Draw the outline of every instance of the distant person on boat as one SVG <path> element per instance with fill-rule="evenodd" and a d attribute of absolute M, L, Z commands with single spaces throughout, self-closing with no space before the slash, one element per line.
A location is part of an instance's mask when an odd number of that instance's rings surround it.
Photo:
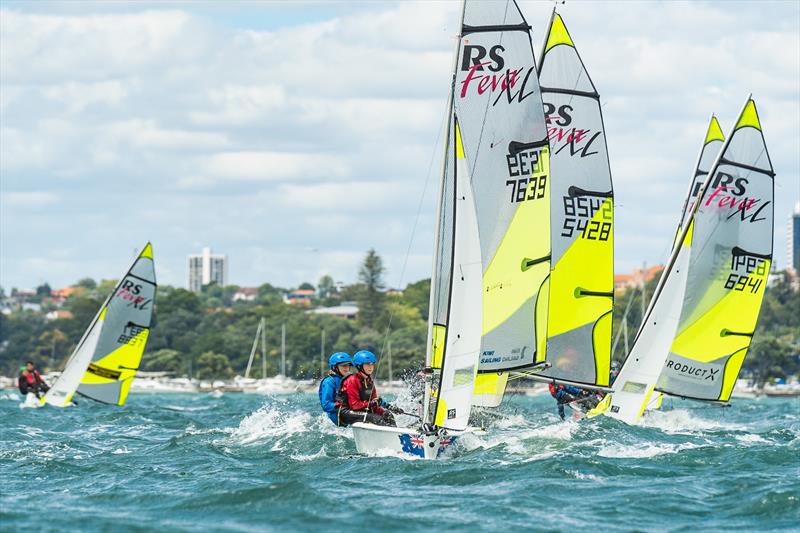
<path fill-rule="evenodd" d="M 557 402 L 558 413 L 562 421 L 565 420 L 565 405 L 577 400 L 585 395 L 582 389 L 573 386 L 561 384 L 556 384 L 554 381 L 549 384 L 549 390 L 551 395 Z"/>
<path fill-rule="evenodd" d="M 27 361 L 24 367 L 20 367 L 20 372 L 18 380 L 18 386 L 21 394 L 24 396 L 29 393 L 33 393 L 40 398 L 42 393 L 46 393 L 49 389 L 49 387 L 42 378 L 32 361 Z"/>
<path fill-rule="evenodd" d="M 379 396 L 372 376 L 374 372 L 377 359 L 375 355 L 368 351 L 359 351 L 354 355 L 353 360 L 357 372 L 345 377 L 342 382 L 338 403 L 341 404 L 338 417 L 340 425 L 349 425 L 359 421 L 384 426 L 397 426 L 392 413 L 403 414 L 402 410 L 387 403 Z"/>
<path fill-rule="evenodd" d="M 616 361 L 612 361 L 610 366 L 609 383 L 609 387 L 613 385 L 620 371 L 620 364 Z"/>
<path fill-rule="evenodd" d="M 329 363 L 330 369 L 328 374 L 321 382 L 319 388 L 319 396 L 321 407 L 334 424 L 339 425 L 339 417 L 338 412 L 340 405 L 337 404 L 336 398 L 340 390 L 343 378 L 350 374 L 352 366 L 352 360 L 349 354 L 342 352 L 338 352 L 331 355 L 329 359 Z"/>

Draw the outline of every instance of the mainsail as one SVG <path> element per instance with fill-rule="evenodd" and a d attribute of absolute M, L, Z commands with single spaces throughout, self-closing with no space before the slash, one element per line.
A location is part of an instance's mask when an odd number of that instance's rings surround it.
<path fill-rule="evenodd" d="M 547 344 L 546 359 L 550 366 L 537 374 L 555 380 L 591 386 L 607 386 L 609 378 L 613 297 L 613 190 L 599 95 L 559 14 L 554 10 L 542 53 L 539 75 L 552 157 L 551 203 L 552 215 L 551 237 L 552 259 L 547 327 Z"/>
<path fill-rule="evenodd" d="M 640 417 L 654 391 L 709 401 L 728 401 L 754 332 L 772 260 L 774 175 L 754 101 L 748 99 L 731 134 L 725 142 L 700 192 L 660 282 L 630 353 L 614 385 L 608 415 L 632 423 Z"/>
<path fill-rule="evenodd" d="M 156 289 L 152 247 L 149 242 L 103 304 L 68 361 L 62 374 L 41 401 L 59 407 L 68 406 L 76 390 L 82 395 L 106 403 L 124 405 L 133 379 L 140 362 L 149 333 Z"/>
<path fill-rule="evenodd" d="M 528 25 L 515 2 L 465 2 L 451 94 L 452 118 L 447 152 L 449 164 L 444 173 L 431 300 L 430 366 L 436 368 L 441 359 L 447 367 L 455 315 L 474 311 L 457 308 L 455 296 L 458 283 L 470 281 L 471 269 L 477 268 L 480 276 L 475 297 L 481 318 L 478 328 L 481 372 L 487 372 L 488 380 L 480 379 L 476 390 L 503 388 L 505 376 L 498 377 L 497 372 L 537 364 L 544 349 L 549 259 L 549 153 L 542 107 Z M 471 197 L 474 204 L 478 253 L 470 255 L 470 264 L 459 258 L 458 229 L 461 205 Z M 468 177 L 471 190 L 459 191 L 462 177 Z M 468 403 L 472 398 L 474 376 L 469 381 Z M 463 427 L 444 419 L 446 427 Z M 442 421 L 440 407 L 435 423 Z"/>
<path fill-rule="evenodd" d="M 699 154 L 682 209 L 673 247 L 677 244 L 680 236 L 694 208 L 694 203 L 708 175 L 710 167 L 714 162 L 724 142 L 724 135 L 716 117 L 712 115 L 704 142 Z"/>

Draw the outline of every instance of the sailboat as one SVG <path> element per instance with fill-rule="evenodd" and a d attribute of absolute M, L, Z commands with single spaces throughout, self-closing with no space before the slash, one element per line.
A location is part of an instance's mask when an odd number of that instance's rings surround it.
<path fill-rule="evenodd" d="M 655 392 L 704 401 L 726 403 L 730 397 L 754 333 L 772 260 L 774 173 L 754 101 L 749 96 L 735 125 L 716 158 L 690 212 L 646 313 L 631 350 L 613 387 L 596 411 L 631 424 L 638 422 Z"/>
<path fill-rule="evenodd" d="M 550 251 L 537 304 L 537 318 L 530 324 L 515 322 L 512 326 L 534 331 L 540 341 L 535 359 L 529 366 L 486 364 L 483 357 L 479 372 L 502 370 L 501 374 L 481 376 L 485 381 L 493 377 L 496 387 L 476 387 L 476 405 L 495 407 L 501 403 L 510 370 L 511 379 L 525 377 L 540 381 L 574 384 L 585 389 L 608 390 L 611 344 L 613 297 L 613 190 L 599 95 L 590 77 L 560 14 L 554 10 L 543 45 L 538 71 L 551 157 L 551 175 L 547 223 L 531 228 L 535 239 L 546 240 Z"/>
<path fill-rule="evenodd" d="M 39 403 L 60 407 L 70 406 L 75 393 L 103 403 L 124 405 L 144 351 L 149 334 L 156 291 L 156 285 L 152 246 L 148 242 L 144 248 L 100 308 L 67 362 L 63 372 Z"/>
<path fill-rule="evenodd" d="M 444 163 L 441 176 L 432 276 L 426 366 L 428 371 L 420 427 L 390 428 L 357 423 L 352 428 L 359 452 L 387 449 L 433 460 L 467 430 L 480 358 L 488 364 L 523 366 L 534 365 L 545 339 L 531 327 L 546 317 L 541 306 L 546 304 L 546 279 L 549 272 L 549 237 L 537 239 L 532 228 L 549 226 L 549 151 L 529 27 L 515 2 L 482 2 L 466 0 L 463 4 L 448 104 L 448 117 Z"/>
<path fill-rule="evenodd" d="M 707 178 L 711 166 L 714 162 L 724 142 L 724 135 L 716 117 L 712 114 L 703 144 L 698 156 L 683 205 L 673 245 L 673 250 L 679 242 L 679 238 L 693 210 L 695 201 Z M 655 392 L 650 398 L 646 407 L 647 410 L 659 409 L 663 403 L 663 392 Z M 629 353 L 626 345 L 626 354 Z M 644 291 L 644 284 L 642 290 Z"/>

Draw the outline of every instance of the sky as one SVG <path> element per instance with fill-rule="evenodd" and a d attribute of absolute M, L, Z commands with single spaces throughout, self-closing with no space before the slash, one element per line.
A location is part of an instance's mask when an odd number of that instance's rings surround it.
<path fill-rule="evenodd" d="M 186 286 L 186 257 L 206 246 L 229 257 L 229 282 L 246 287 L 265 282 L 289 288 L 328 274 L 345 283 L 353 282 L 367 249 L 373 248 L 385 259 L 387 285 L 397 287 L 429 276 L 443 125 L 458 18 L 458 2 L 0 2 L 0 287 L 31 288 L 46 281 L 58 288 L 83 278 L 108 279 L 120 276 L 144 242 L 153 241 L 159 283 Z M 754 94 L 775 171 L 775 263 L 785 267 L 787 220 L 800 192 L 800 2 L 584 2 L 570 1 L 558 7 L 601 97 L 615 191 L 617 273 L 666 261 L 690 176 L 712 111 L 728 133 L 749 93 Z M 540 50 L 553 2 L 521 2 L 520 7 L 533 28 L 534 50 Z"/>

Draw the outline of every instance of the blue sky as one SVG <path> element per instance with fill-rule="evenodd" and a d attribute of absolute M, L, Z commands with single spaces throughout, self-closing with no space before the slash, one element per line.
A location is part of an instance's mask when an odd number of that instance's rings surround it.
<path fill-rule="evenodd" d="M 136 247 L 153 240 L 159 282 L 184 286 L 187 255 L 207 246 L 230 257 L 230 282 L 247 286 L 266 282 L 289 287 L 328 274 L 350 283 L 367 248 L 374 247 L 386 260 L 388 284 L 395 286 L 429 276 L 440 135 L 459 4 L 455 2 L 270 2 L 113 2 L 0 2 L 0 286 L 32 287 L 44 281 L 60 287 L 83 277 L 115 278 L 125 269 Z M 786 220 L 800 193 L 800 8 L 796 2 L 591 2 L 570 2 L 559 8 L 602 98 L 617 204 L 616 256 L 618 272 L 665 260 L 689 178 L 710 113 L 715 112 L 727 132 L 750 91 L 756 99 L 777 177 L 775 256 L 779 268 L 786 264 Z M 552 2 L 519 2 L 533 30 L 537 50 L 546 29 Z M 405 275 L 401 273 L 421 197 L 422 208 Z"/>

